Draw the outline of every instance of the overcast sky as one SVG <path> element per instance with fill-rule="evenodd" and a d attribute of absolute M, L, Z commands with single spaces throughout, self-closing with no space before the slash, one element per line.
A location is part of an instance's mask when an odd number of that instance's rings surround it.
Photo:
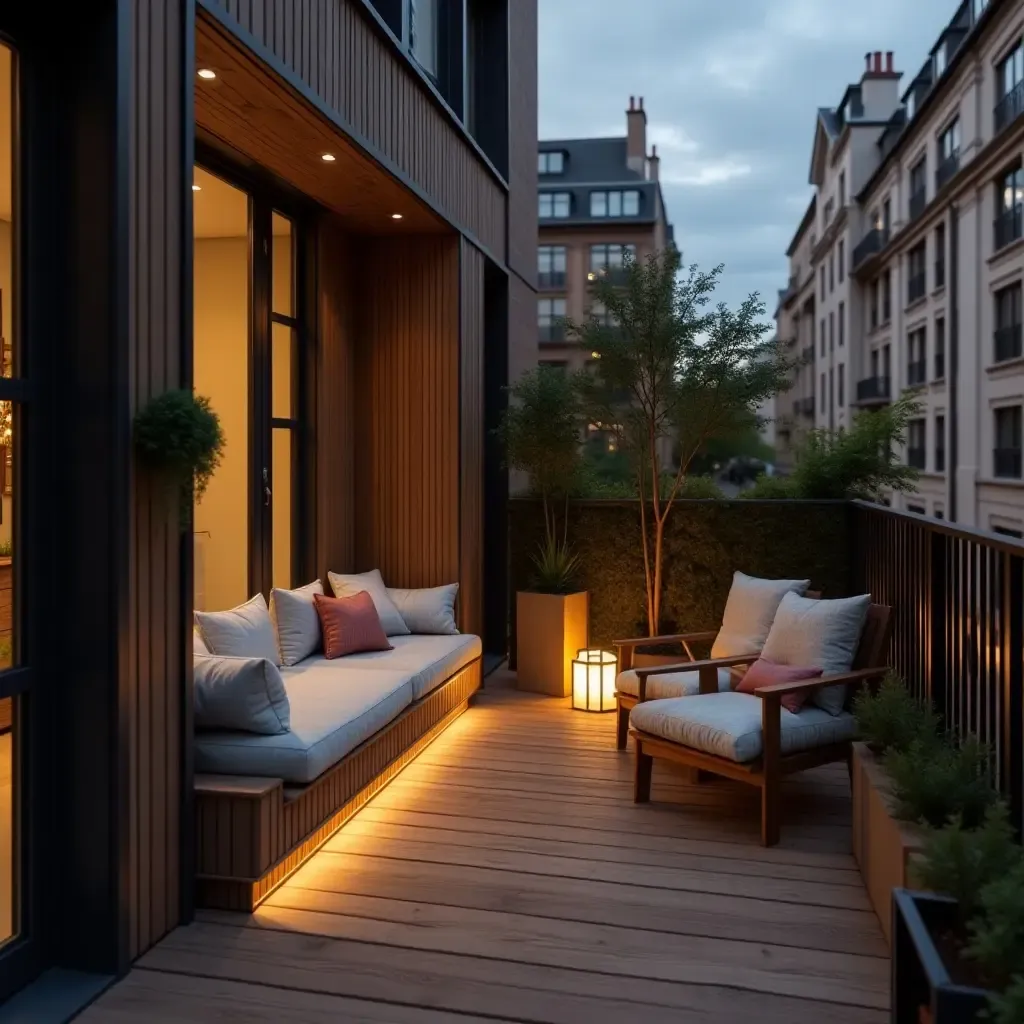
<path fill-rule="evenodd" d="M 751 291 L 760 292 L 772 316 L 778 291 L 787 278 L 785 251 L 811 195 L 808 176 L 816 108 L 837 105 L 847 85 L 860 79 L 866 50 L 892 50 L 906 85 L 923 63 L 940 30 L 955 11 L 951 0 L 691 0 L 540 0 L 540 138 L 623 135 L 629 95 L 643 95 L 648 116 L 648 142 L 658 146 L 664 195 L 685 263 L 697 262 L 704 268 L 726 264 L 718 296 L 734 307 Z"/>

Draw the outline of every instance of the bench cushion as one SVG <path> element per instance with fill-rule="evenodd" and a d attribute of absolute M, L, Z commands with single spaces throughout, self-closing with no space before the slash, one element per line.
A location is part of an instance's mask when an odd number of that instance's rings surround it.
<path fill-rule="evenodd" d="M 408 671 L 362 671 L 346 668 L 344 662 L 320 658 L 307 660 L 282 672 L 290 707 L 290 731 L 279 735 L 257 735 L 226 731 L 196 734 L 195 769 L 203 773 L 273 777 L 300 784 L 311 782 L 364 741 L 390 723 L 413 699 L 412 673 Z"/>
<path fill-rule="evenodd" d="M 646 696 L 649 700 L 699 695 L 699 671 L 683 671 L 649 676 L 647 681 Z M 639 697 L 639 683 L 635 670 L 628 670 L 619 674 L 616 681 L 617 692 Z M 732 676 L 728 669 L 721 668 L 717 670 L 719 690 L 724 691 L 731 689 Z"/>
<path fill-rule="evenodd" d="M 384 670 L 406 673 L 411 679 L 414 700 L 420 699 L 435 689 L 456 672 L 463 668 L 481 655 L 482 645 L 479 637 L 465 634 L 450 635 L 424 635 L 390 636 L 392 650 L 362 653 L 344 657 L 343 665 L 352 670 Z"/>
<path fill-rule="evenodd" d="M 699 751 L 740 763 L 756 760 L 763 753 L 762 716 L 762 700 L 751 694 L 730 692 L 689 697 L 646 701 L 632 709 L 629 723 L 636 729 Z M 856 723 L 852 714 L 845 712 L 835 715 L 815 706 L 807 706 L 795 714 L 781 708 L 781 751 L 787 754 L 852 739 L 856 732 Z"/>

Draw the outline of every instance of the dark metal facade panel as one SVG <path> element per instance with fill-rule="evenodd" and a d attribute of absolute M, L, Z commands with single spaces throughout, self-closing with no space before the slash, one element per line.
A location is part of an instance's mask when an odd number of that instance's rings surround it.
<path fill-rule="evenodd" d="M 538 174 L 536 148 L 538 133 L 538 33 L 537 0 L 513 0 L 510 10 L 509 24 L 510 128 L 508 262 L 510 268 L 532 285 L 536 282 L 538 225 L 537 220 Z"/>

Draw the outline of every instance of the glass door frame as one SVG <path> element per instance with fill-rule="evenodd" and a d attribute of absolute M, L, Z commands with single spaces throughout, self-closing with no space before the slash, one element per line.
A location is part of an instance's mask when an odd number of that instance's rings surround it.
<path fill-rule="evenodd" d="M 316 421 L 315 238 L 316 206 L 307 198 L 256 168 L 246 167 L 205 140 L 196 140 L 195 164 L 246 193 L 249 200 L 248 256 L 249 314 L 248 560 L 248 593 L 268 595 L 273 584 L 273 430 L 285 428 L 292 429 L 291 486 L 291 587 L 315 579 L 315 425 Z M 292 416 L 286 419 L 272 416 L 272 333 L 275 324 L 288 326 L 296 336 L 292 364 Z M 292 316 L 273 310 L 273 217 L 275 212 L 291 221 L 292 277 Z"/>

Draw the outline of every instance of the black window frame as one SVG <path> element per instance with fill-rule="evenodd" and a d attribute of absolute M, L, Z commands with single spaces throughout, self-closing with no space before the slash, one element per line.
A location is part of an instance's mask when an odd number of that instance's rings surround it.
<path fill-rule="evenodd" d="M 996 103 L 993 112 L 994 131 L 997 135 L 1010 126 L 1024 111 L 1024 39 L 1018 38 L 1016 44 L 995 64 Z"/>
<path fill-rule="evenodd" d="M 538 288 L 564 288 L 567 280 L 567 258 L 568 250 L 567 246 L 559 244 L 539 244 L 538 249 Z"/>
<path fill-rule="evenodd" d="M 564 320 L 567 315 L 567 303 L 565 297 L 551 296 L 538 296 L 537 303 L 537 318 L 538 340 L 540 344 L 561 344 L 565 342 Z M 562 311 L 557 313 L 555 308 L 559 303 Z"/>
<path fill-rule="evenodd" d="M 629 219 L 641 216 L 643 201 L 641 190 L 628 188 L 602 189 L 591 190 L 589 197 L 589 214 L 590 218 L 605 220 Z M 636 197 L 636 210 L 629 213 L 626 209 L 627 197 Z M 604 207 L 605 213 L 595 212 L 595 203 L 600 197 Z M 609 211 L 616 202 L 619 212 L 613 213 Z"/>
<path fill-rule="evenodd" d="M 1018 404 L 999 407 L 993 410 L 993 477 L 1001 479 L 1021 479 L 1022 414 L 1022 406 Z"/>
<path fill-rule="evenodd" d="M 565 166 L 565 153 L 561 150 L 538 151 L 538 175 L 559 175 L 564 174 Z M 551 166 L 555 161 L 557 157 L 557 168 Z"/>
<path fill-rule="evenodd" d="M 572 214 L 573 197 L 571 192 L 566 190 L 546 190 L 538 193 L 538 220 L 562 220 L 570 218 Z M 555 212 L 559 207 L 558 200 L 565 200 L 565 214 Z M 551 213 L 545 213 L 543 209 L 545 199 L 550 199 Z"/>
<path fill-rule="evenodd" d="M 937 316 L 934 322 L 934 373 L 933 380 L 938 381 L 945 379 L 946 320 L 945 316 Z"/>
<path fill-rule="evenodd" d="M 993 362 L 997 364 L 1020 358 L 1024 353 L 1022 326 L 1024 319 L 1024 285 L 1018 279 L 993 292 Z"/>
<path fill-rule="evenodd" d="M 945 417 L 945 413 L 937 413 L 934 419 L 934 466 L 935 472 L 945 472 L 946 462 L 946 448 Z"/>

